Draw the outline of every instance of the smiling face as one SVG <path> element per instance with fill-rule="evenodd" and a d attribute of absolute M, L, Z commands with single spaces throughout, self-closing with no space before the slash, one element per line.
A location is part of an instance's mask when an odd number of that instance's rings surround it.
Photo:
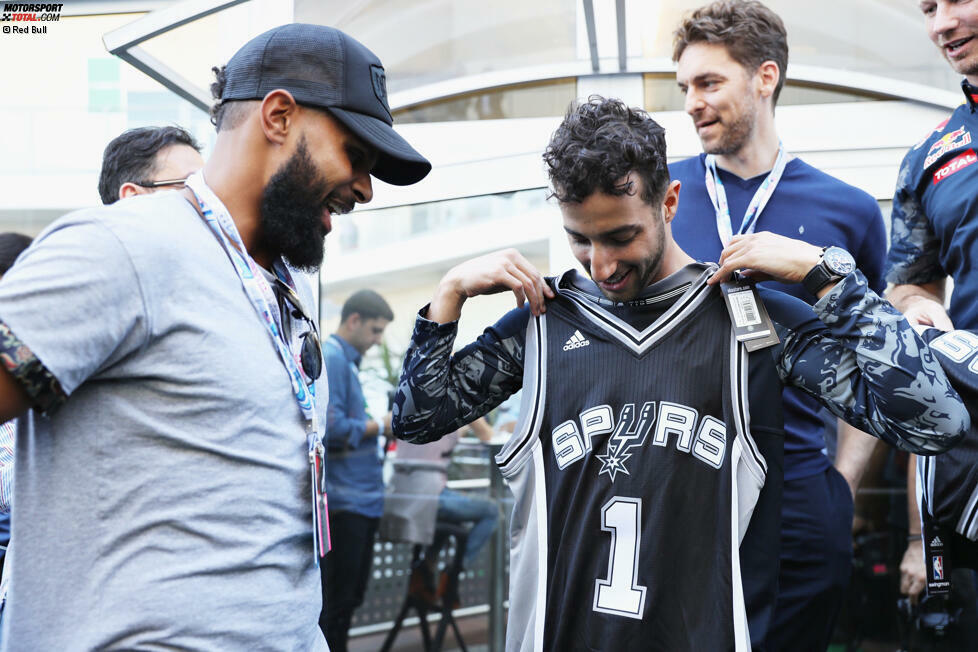
<path fill-rule="evenodd" d="M 931 41 L 939 48 L 953 70 L 967 77 L 972 84 L 978 85 L 978 28 L 978 0 L 922 0 L 919 5 L 925 17 L 925 24 Z"/>
<path fill-rule="evenodd" d="M 307 110 L 307 118 L 313 121 L 311 128 L 303 129 L 292 154 L 269 180 L 262 194 L 260 212 L 261 246 L 274 257 L 282 256 L 295 268 L 312 271 L 320 267 L 324 252 L 324 239 L 331 229 L 331 215 L 350 212 L 357 203 L 368 203 L 372 197 L 372 186 L 369 172 L 376 161 L 376 154 L 341 124 L 322 112 Z"/>
<path fill-rule="evenodd" d="M 759 84 L 758 76 L 749 72 L 730 56 L 725 46 L 711 43 L 695 43 L 686 47 L 678 61 L 677 72 L 677 83 L 686 97 L 685 110 L 691 117 L 705 152 L 709 154 L 722 155 L 736 154 L 752 138 L 760 111 L 767 110 L 758 90 Z"/>
<path fill-rule="evenodd" d="M 572 252 L 608 299 L 619 302 L 631 300 L 640 294 L 645 288 L 673 271 L 664 269 L 663 262 L 668 249 L 672 244 L 667 225 L 675 214 L 678 197 L 678 182 L 671 183 L 662 201 L 653 205 L 642 199 L 642 179 L 632 172 L 627 179 L 633 183 L 632 192 L 620 196 L 596 192 L 579 202 L 561 202 L 560 207 Z"/>

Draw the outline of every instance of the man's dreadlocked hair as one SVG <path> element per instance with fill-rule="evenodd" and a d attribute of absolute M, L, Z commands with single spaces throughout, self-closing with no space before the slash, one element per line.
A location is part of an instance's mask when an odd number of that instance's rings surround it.
<path fill-rule="evenodd" d="M 226 83 L 226 66 L 212 68 L 216 80 L 210 86 L 211 94 L 216 101 L 210 110 L 210 119 L 218 131 L 234 129 L 243 121 L 250 107 L 257 102 L 250 100 L 246 101 L 236 100 L 221 100 Z"/>

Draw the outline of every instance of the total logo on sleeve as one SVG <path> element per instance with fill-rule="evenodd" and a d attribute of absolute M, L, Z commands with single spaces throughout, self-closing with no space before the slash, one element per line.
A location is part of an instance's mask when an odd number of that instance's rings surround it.
<path fill-rule="evenodd" d="M 966 167 L 978 161 L 978 156 L 973 148 L 968 150 L 957 156 L 949 161 L 943 166 L 933 173 L 933 184 L 936 184 L 955 173 Z"/>

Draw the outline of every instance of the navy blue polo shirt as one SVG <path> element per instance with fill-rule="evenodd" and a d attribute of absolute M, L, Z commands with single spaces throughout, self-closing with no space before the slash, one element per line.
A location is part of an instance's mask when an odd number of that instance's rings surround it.
<path fill-rule="evenodd" d="M 893 202 L 890 252 L 887 259 L 887 281 L 896 284 L 922 284 L 951 277 L 955 281 L 948 312 L 955 327 L 961 329 L 978 329 L 978 164 L 978 143 L 972 141 L 978 134 L 978 89 L 962 81 L 965 102 L 907 153 L 901 165 Z"/>
<path fill-rule="evenodd" d="M 757 221 L 755 232 L 768 231 L 821 246 L 840 246 L 851 253 L 873 289 L 880 294 L 884 288 L 883 271 L 886 248 L 885 229 L 878 204 L 869 194 L 815 168 L 795 157 L 788 162 L 779 184 Z M 705 153 L 669 165 L 671 178 L 681 181 L 678 212 L 672 223 L 672 232 L 675 240 L 688 254 L 699 261 L 717 262 L 723 247 L 717 231 L 715 211 L 705 186 Z M 786 481 L 823 472 L 831 464 L 824 454 L 823 422 L 819 415 L 821 407 L 815 400 L 792 388 L 786 388 L 783 394 L 786 437 L 784 466 Z M 734 233 L 738 230 L 748 204 L 765 178 L 768 172 L 745 180 L 720 168 L 719 173 L 726 192 Z M 787 285 L 767 281 L 762 285 L 788 293 L 812 304 L 817 299 L 798 284 Z"/>

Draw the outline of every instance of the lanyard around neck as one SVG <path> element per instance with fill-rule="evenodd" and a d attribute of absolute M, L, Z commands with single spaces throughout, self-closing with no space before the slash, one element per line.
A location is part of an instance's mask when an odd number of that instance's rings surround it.
<path fill-rule="evenodd" d="M 715 155 L 710 154 L 705 157 L 705 184 L 712 203 L 715 209 L 718 235 L 724 247 L 728 245 L 733 235 L 729 206 L 723 184 L 716 163 Z M 749 203 L 737 234 L 753 233 L 759 216 L 776 189 L 787 163 L 787 156 L 783 145 L 780 141 L 774 166 L 754 195 Z"/>
<path fill-rule="evenodd" d="M 281 318 L 274 292 L 255 261 L 247 252 L 239 233 L 227 209 L 216 195 L 205 183 L 202 173 L 198 172 L 187 179 L 186 185 L 193 195 L 199 213 L 223 247 L 235 269 L 247 296 L 270 336 L 289 375 L 296 400 L 306 422 L 307 435 L 312 435 L 318 431 L 318 421 L 315 406 L 315 392 L 313 387 L 307 387 L 297 362 L 282 334 Z M 291 278 L 286 269 L 284 282 L 291 282 Z M 284 265 L 277 264 L 276 274 L 281 274 L 280 269 L 284 269 Z"/>

